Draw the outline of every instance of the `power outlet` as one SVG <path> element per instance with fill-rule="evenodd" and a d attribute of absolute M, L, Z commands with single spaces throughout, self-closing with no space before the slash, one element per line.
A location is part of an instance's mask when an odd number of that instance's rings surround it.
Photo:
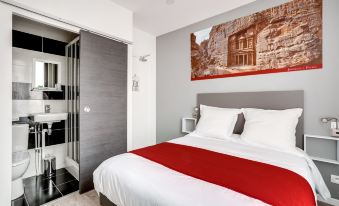
<path fill-rule="evenodd" d="M 333 175 L 331 175 L 331 182 L 335 184 L 339 184 L 339 176 Z"/>
<path fill-rule="evenodd" d="M 335 121 L 336 122 L 331 122 L 331 129 L 336 129 L 337 127 L 337 122 Z"/>

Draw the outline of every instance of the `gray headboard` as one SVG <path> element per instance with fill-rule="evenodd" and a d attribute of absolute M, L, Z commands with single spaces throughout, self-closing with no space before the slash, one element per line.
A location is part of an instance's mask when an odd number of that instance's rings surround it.
<path fill-rule="evenodd" d="M 304 108 L 304 91 L 299 90 L 297 91 L 279 91 L 257 92 L 251 92 L 229 93 L 203 93 L 197 95 L 197 103 L 198 107 L 201 104 L 211 106 L 226 108 L 254 108 L 267 109 L 280 110 L 294 108 Z M 296 133 L 296 146 L 303 149 L 304 120 L 304 113 L 300 118 L 297 126 Z M 245 121 L 243 115 L 239 115 L 238 121 L 235 128 L 235 133 L 239 134 L 242 132 Z"/>

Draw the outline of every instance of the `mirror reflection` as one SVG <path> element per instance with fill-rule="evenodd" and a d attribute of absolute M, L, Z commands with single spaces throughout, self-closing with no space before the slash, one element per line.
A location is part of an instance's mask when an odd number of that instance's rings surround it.
<path fill-rule="evenodd" d="M 49 62 L 40 60 L 36 60 L 34 63 L 33 90 L 59 90 L 59 80 L 58 75 L 59 77 L 60 64 L 55 62 Z"/>

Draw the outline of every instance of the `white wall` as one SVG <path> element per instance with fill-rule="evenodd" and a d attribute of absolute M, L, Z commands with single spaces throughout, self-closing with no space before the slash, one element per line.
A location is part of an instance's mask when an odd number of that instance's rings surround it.
<path fill-rule="evenodd" d="M 155 144 L 156 142 L 156 72 L 156 37 L 149 34 L 138 29 L 134 29 L 133 59 L 133 64 L 132 75 L 136 74 L 140 81 L 140 90 L 137 92 L 133 90 L 132 101 L 133 106 L 132 110 L 133 118 L 132 129 L 133 127 L 132 136 L 132 149 L 139 148 Z M 147 62 L 143 62 L 139 61 L 139 57 L 148 54 L 152 55 L 149 57 Z"/>
<path fill-rule="evenodd" d="M 11 179 L 12 145 L 12 132 L 11 128 L 12 110 L 12 78 L 11 80 L 12 74 L 12 57 L 11 38 L 12 16 L 12 12 L 5 8 L 0 6 L 0 60 L 1 66 L 0 70 L 1 74 L 0 79 L 0 95 L 1 99 L 0 104 L 0 112 L 1 116 L 0 120 L 1 130 L 1 136 L 0 163 L 1 167 L 0 184 L 0 204 L 5 206 L 10 205 L 11 195 Z"/>
<path fill-rule="evenodd" d="M 98 1 L 88 0 L 48 0 L 4 0 L 7 2 L 14 3 L 29 9 L 31 9 L 62 20 L 73 23 L 80 27 L 88 28 L 92 30 L 125 40 L 132 41 L 133 33 L 132 35 L 133 27 L 133 16 L 132 12 L 116 4 L 109 0 L 102 0 Z"/>
<path fill-rule="evenodd" d="M 12 133 L 11 129 L 12 111 L 12 33 L 12 15 L 16 14 L 53 26 L 75 32 L 79 32 L 79 27 L 68 25 L 64 23 L 20 9 L 8 5 L 0 2 L 0 61 L 1 65 L 0 86 L 0 98 L 1 96 L 0 107 L 1 142 L 0 159 L 1 170 L 0 181 L 0 206 L 9 206 L 11 203 L 11 166 L 12 144 Z M 99 31 L 109 36 L 114 36 L 123 39 L 127 41 L 131 41 L 133 36 L 133 31 L 132 12 L 118 6 L 106 0 L 99 1 L 81 0 L 74 0 L 70 1 L 64 0 L 55 1 L 49 0 L 21 0 L 17 2 L 24 3 L 29 7 L 33 7 L 55 17 L 77 23 L 78 26 L 82 26 L 88 28 L 93 31 Z M 131 98 L 129 95 L 128 100 L 130 105 Z M 130 75 L 128 78 L 130 84 Z M 128 111 L 129 116 L 132 114 Z M 131 52 L 129 57 L 131 60 Z M 132 134 L 129 131 L 128 135 Z"/>

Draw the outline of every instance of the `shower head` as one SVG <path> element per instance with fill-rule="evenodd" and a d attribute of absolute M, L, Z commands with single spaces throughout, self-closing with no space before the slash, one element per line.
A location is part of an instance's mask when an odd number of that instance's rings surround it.
<path fill-rule="evenodd" d="M 139 57 L 139 61 L 143 62 L 147 62 L 149 60 L 146 58 L 152 55 L 148 54 L 146 55 L 144 55 Z"/>

